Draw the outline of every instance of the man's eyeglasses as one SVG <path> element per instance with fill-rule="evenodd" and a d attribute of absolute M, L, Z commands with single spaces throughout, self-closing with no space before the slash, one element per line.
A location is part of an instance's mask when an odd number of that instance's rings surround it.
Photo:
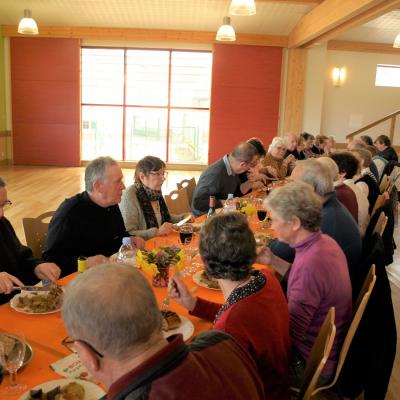
<path fill-rule="evenodd" d="M 12 202 L 10 200 L 6 200 L 3 204 L 0 204 L 0 208 L 4 208 L 3 209 L 8 207 L 12 205 Z"/>
<path fill-rule="evenodd" d="M 74 340 L 69 337 L 67 337 L 62 340 L 61 344 L 65 347 L 71 352 L 73 353 L 77 353 L 76 348 L 75 350 L 74 343 L 76 342 L 80 342 L 84 344 L 92 350 L 95 354 L 101 358 L 102 358 L 105 356 L 102 354 L 97 350 L 90 344 L 87 342 L 83 340 L 78 339 Z"/>
<path fill-rule="evenodd" d="M 160 177 L 167 178 L 168 174 L 168 172 L 166 171 L 162 172 L 158 171 L 158 172 L 151 171 L 150 174 L 154 176 Z"/>

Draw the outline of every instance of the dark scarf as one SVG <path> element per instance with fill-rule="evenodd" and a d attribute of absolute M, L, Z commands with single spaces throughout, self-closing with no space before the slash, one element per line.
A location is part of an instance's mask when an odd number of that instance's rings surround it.
<path fill-rule="evenodd" d="M 135 185 L 137 197 L 140 205 L 143 211 L 146 223 L 148 229 L 154 227 L 159 227 L 153 208 L 151 204 L 152 201 L 158 201 L 160 206 L 160 211 L 161 215 L 162 223 L 167 222 L 171 222 L 171 217 L 162 195 L 162 192 L 160 191 L 153 190 L 143 185 L 142 183 L 136 182 Z"/>

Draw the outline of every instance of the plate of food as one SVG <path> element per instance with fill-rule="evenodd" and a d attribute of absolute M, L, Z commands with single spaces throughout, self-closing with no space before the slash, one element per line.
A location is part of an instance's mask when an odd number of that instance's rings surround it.
<path fill-rule="evenodd" d="M 193 230 L 193 232 L 199 232 L 204 224 L 204 222 L 197 222 L 199 223 L 193 222 L 195 223 L 187 223 L 184 225 L 188 225 L 192 226 Z M 175 223 L 172 227 L 172 228 L 175 232 L 179 232 L 179 225 L 178 227 Z"/>
<path fill-rule="evenodd" d="M 214 279 L 208 276 L 206 272 L 204 270 L 200 271 L 199 271 L 192 275 L 192 280 L 198 285 L 209 289 L 216 290 L 221 290 L 221 289 L 217 281 L 217 280 Z"/>
<path fill-rule="evenodd" d="M 59 379 L 40 384 L 22 395 L 18 400 L 86 400 L 97 400 L 105 394 L 104 390 L 92 382 L 88 381 L 71 379 Z"/>
<path fill-rule="evenodd" d="M 19 339 L 17 338 L 11 334 L 5 332 L 1 332 L 0 335 L 0 352 L 5 351 L 6 355 L 12 352 L 13 350 L 15 341 Z M 24 359 L 21 368 L 28 364 L 32 359 L 33 353 L 33 351 L 30 345 L 26 342 L 25 343 L 25 350 Z M 4 373 L 8 373 L 9 372 L 5 369 L 4 368 Z"/>
<path fill-rule="evenodd" d="M 160 311 L 163 317 L 162 326 L 163 333 L 166 338 L 174 334 L 181 333 L 185 341 L 189 339 L 193 335 L 194 331 L 194 326 L 192 322 L 188 319 L 172 311 Z"/>
<path fill-rule="evenodd" d="M 10 306 L 18 312 L 28 314 L 49 314 L 57 312 L 61 310 L 63 295 L 63 289 L 58 286 L 54 286 L 48 291 L 35 292 L 27 291 L 22 291 L 10 300 Z"/>

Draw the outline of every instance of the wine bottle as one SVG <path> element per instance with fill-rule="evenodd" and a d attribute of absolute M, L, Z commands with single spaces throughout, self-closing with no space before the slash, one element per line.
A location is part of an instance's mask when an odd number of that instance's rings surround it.
<path fill-rule="evenodd" d="M 207 214 L 207 218 L 208 218 L 215 214 L 215 206 L 216 202 L 215 200 L 215 196 L 210 196 L 209 199 L 209 209 Z"/>

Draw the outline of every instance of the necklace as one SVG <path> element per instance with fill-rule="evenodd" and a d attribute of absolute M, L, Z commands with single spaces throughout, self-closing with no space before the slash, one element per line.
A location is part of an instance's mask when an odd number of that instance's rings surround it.
<path fill-rule="evenodd" d="M 253 278 L 251 276 L 243 280 L 238 282 L 232 289 L 229 295 L 236 289 L 248 282 L 248 281 Z M 224 288 L 223 287 L 223 291 L 225 299 L 227 299 L 229 297 L 226 292 Z"/>

